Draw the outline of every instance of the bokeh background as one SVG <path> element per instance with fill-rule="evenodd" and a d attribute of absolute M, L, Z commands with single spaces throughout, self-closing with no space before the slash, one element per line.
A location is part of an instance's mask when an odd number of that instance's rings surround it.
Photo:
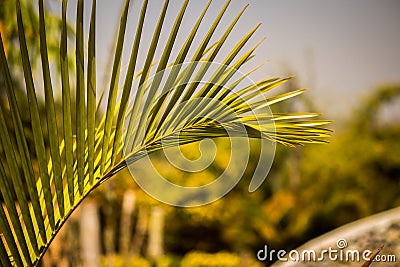
<path fill-rule="evenodd" d="M 264 184 L 254 193 L 248 193 L 248 185 L 259 156 L 259 141 L 251 140 L 252 151 L 250 163 L 243 178 L 236 188 L 221 200 L 199 208 L 174 208 L 158 202 L 147 195 L 137 186 L 127 170 L 103 185 L 76 211 L 52 245 L 42 264 L 46 266 L 262 266 L 272 263 L 258 263 L 254 254 L 266 244 L 272 249 L 293 249 L 311 239 L 347 223 L 400 205 L 400 59 L 400 2 L 396 0 L 371 1 L 367 0 L 350 0 L 329 1 L 307 0 L 297 1 L 233 0 L 216 35 L 224 31 L 224 27 L 246 4 L 250 4 L 223 51 L 221 58 L 229 52 L 233 43 L 260 22 L 263 24 L 247 46 L 251 47 L 263 37 L 268 38 L 256 52 L 256 57 L 249 65 L 249 69 L 267 60 L 268 64 L 250 77 L 256 81 L 266 76 L 297 76 L 278 90 L 282 91 L 303 88 L 311 89 L 303 96 L 276 106 L 274 112 L 304 110 L 323 112 L 323 118 L 335 120 L 331 127 L 335 130 L 330 144 L 291 148 L 278 145 L 273 166 Z M 112 60 L 109 55 L 116 42 L 116 34 L 123 1 L 98 0 L 98 71 L 105 74 L 97 76 L 99 85 L 107 86 Z M 194 185 L 204 183 L 223 169 L 230 155 L 225 140 L 217 140 L 218 156 L 210 168 L 198 174 L 189 174 L 173 168 L 158 154 L 154 158 L 160 169 L 164 170 L 169 179 L 183 185 Z M 0 0 L 0 25 L 7 39 L 9 60 L 18 63 L 18 50 L 11 0 Z M 155 26 L 163 1 L 150 0 L 147 26 L 141 48 L 143 61 L 152 30 Z M 57 50 L 51 51 L 51 43 L 59 39 L 57 25 L 60 1 L 48 0 L 49 12 L 55 13 L 47 30 L 54 32 L 53 38 L 49 38 L 50 56 L 57 57 Z M 181 34 L 183 38 L 205 5 L 206 1 L 190 1 Z M 140 9 L 141 1 L 133 1 L 126 37 L 126 45 L 130 48 L 135 30 L 135 17 Z M 26 15 L 32 17 L 32 25 L 27 27 L 32 43 L 36 41 L 35 17 L 36 7 L 34 1 L 23 1 Z M 199 35 L 202 36 L 208 24 L 226 1 L 214 0 Z M 194 159 L 200 156 L 197 145 L 183 146 L 183 153 L 189 158 Z M 171 17 L 178 12 L 182 2 L 173 0 L 168 11 Z M 74 19 L 75 1 L 70 1 L 69 18 Z M 162 31 L 160 43 L 169 37 Z M 165 28 L 171 28 L 173 21 L 166 21 Z M 13 75 L 17 81 L 20 74 L 16 69 Z M 34 59 L 39 51 L 31 50 Z M 127 53 L 122 64 L 127 65 Z M 90 6 L 87 0 L 87 19 Z M 4 99 L 4 89 L 0 95 Z"/>

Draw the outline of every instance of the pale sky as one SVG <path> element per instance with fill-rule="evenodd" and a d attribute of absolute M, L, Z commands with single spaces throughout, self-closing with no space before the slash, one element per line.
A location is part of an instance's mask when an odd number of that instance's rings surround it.
<path fill-rule="evenodd" d="M 256 57 L 248 65 L 253 67 L 269 59 L 266 66 L 252 76 L 255 81 L 265 76 L 280 76 L 290 74 L 297 75 L 300 87 L 311 88 L 307 93 L 314 99 L 318 108 L 332 117 L 345 115 L 360 102 L 360 99 L 377 86 L 386 83 L 400 83 L 400 0 L 394 0 L 246 0 L 233 0 L 215 36 L 220 36 L 227 25 L 246 4 L 250 5 L 240 20 L 224 50 L 225 55 L 241 37 L 258 23 L 263 23 L 247 46 L 249 48 L 265 36 L 267 40 L 255 51 Z M 114 38 L 123 0 L 98 0 L 98 53 L 99 71 L 106 63 Z M 149 0 L 148 14 L 146 18 L 147 25 L 144 32 L 143 44 L 141 48 L 143 60 L 164 0 Z M 207 1 L 199 0 L 191 0 L 184 18 L 184 22 L 178 43 L 182 44 L 191 28 Z M 133 1 L 127 34 L 126 50 L 130 51 L 139 9 L 142 1 Z M 202 35 L 226 1 L 214 0 L 202 27 L 198 34 Z M 167 13 L 167 18 L 174 18 L 181 6 L 183 0 L 172 0 Z M 70 1 L 70 15 L 74 16 L 75 1 Z M 159 38 L 162 45 L 168 36 L 164 30 Z M 164 28 L 169 30 L 174 20 L 167 20 Z M 173 59 L 177 50 L 173 50 Z M 127 57 L 123 62 L 127 64 Z"/>

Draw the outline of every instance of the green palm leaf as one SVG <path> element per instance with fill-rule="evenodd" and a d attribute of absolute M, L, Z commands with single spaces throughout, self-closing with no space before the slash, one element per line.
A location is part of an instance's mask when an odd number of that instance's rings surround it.
<path fill-rule="evenodd" d="M 56 90 L 52 84 L 51 63 L 48 57 L 44 1 L 39 0 L 39 28 L 43 83 L 34 83 L 19 0 L 15 0 L 22 65 L 36 157 L 38 165 L 38 176 L 34 174 L 32 158 L 21 122 L 22 108 L 16 99 L 3 42 L 0 49 L 1 73 L 6 86 L 8 106 L 0 106 L 0 150 L 5 160 L 0 162 L 0 191 L 5 204 L 0 207 L 0 259 L 3 266 L 36 266 L 63 224 L 85 197 L 103 182 L 148 153 L 161 149 L 199 141 L 205 138 L 227 137 L 227 128 L 237 136 L 263 138 L 291 146 L 309 143 L 324 143 L 331 132 L 323 127 L 330 121 L 311 119 L 320 115 L 315 113 L 289 114 L 273 114 L 266 112 L 265 108 L 305 92 L 300 90 L 269 97 L 265 94 L 290 78 L 265 79 L 251 85 L 241 86 L 242 82 L 258 67 L 238 78 L 234 75 L 254 57 L 253 53 L 258 45 L 246 51 L 242 51 L 245 45 L 257 29 L 258 25 L 242 38 L 216 69 L 210 63 L 216 58 L 247 6 L 234 18 L 215 44 L 209 44 L 228 8 L 230 1 L 222 8 L 198 46 L 194 47 L 194 40 L 211 2 L 207 3 L 184 43 L 179 45 L 177 37 L 190 1 L 184 1 L 164 44 L 159 41 L 170 2 L 166 0 L 159 17 L 143 66 L 138 65 L 139 48 L 142 37 L 148 1 L 144 0 L 138 21 L 126 76 L 121 76 L 121 65 L 130 1 L 126 0 L 122 14 L 107 100 L 102 95 L 96 103 L 96 0 L 92 0 L 92 9 L 89 29 L 87 59 L 84 52 L 85 43 L 83 23 L 84 0 L 77 0 L 76 39 L 76 54 L 69 53 L 67 43 L 67 0 L 62 1 L 61 39 L 59 44 L 60 58 L 59 62 L 62 99 L 62 127 L 57 127 L 54 94 Z M 75 57 L 76 66 L 76 126 L 73 126 L 70 77 L 72 78 L 68 64 L 68 57 Z M 40 116 L 36 88 L 44 88 L 46 113 L 45 119 Z M 100 115 L 99 107 L 102 101 L 107 103 L 104 115 L 97 121 L 95 117 Z M 13 121 L 15 136 L 6 128 L 5 120 Z M 179 52 L 175 59 L 169 58 L 173 47 L 177 47 Z M 158 49 L 162 52 L 158 63 L 153 62 Z M 47 122 L 48 137 L 42 129 L 43 119 Z M 187 59 L 190 48 L 195 48 L 193 58 Z M 10 110 L 11 118 L 5 117 L 5 110 Z M 157 74 L 153 77 L 149 77 L 153 67 Z M 138 87 L 132 90 L 135 80 L 139 80 Z M 48 148 L 43 140 L 49 140 Z M 119 90 L 120 79 L 123 85 Z M 244 126 L 245 132 L 238 126 Z M 24 183 L 28 189 L 26 193 Z"/>

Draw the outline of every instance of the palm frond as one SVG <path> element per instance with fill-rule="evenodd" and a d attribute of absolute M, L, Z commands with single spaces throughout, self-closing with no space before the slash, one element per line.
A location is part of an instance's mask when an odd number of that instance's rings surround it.
<path fill-rule="evenodd" d="M 0 152 L 4 160 L 0 160 L 0 191 L 5 204 L 0 206 L 0 259 L 3 266 L 37 266 L 52 240 L 70 215 L 88 194 L 106 180 L 147 154 L 161 149 L 199 141 L 208 138 L 226 137 L 231 135 L 265 139 L 291 146 L 313 143 L 324 143 L 331 132 L 323 127 L 330 121 L 312 119 L 320 115 L 315 113 L 277 114 L 270 113 L 270 106 L 303 93 L 304 89 L 273 96 L 265 95 L 272 89 L 286 82 L 291 77 L 266 79 L 249 85 L 242 85 L 248 76 L 260 67 L 255 68 L 247 73 L 241 73 L 240 69 L 254 57 L 254 52 L 260 43 L 243 52 L 245 45 L 258 29 L 258 24 L 240 39 L 218 66 L 213 63 L 247 7 L 238 13 L 215 43 L 210 43 L 222 18 L 227 12 L 230 0 L 223 6 L 204 36 L 196 47 L 194 40 L 212 1 L 206 4 L 183 44 L 178 43 L 178 34 L 187 12 L 188 0 L 184 1 L 164 44 L 159 43 L 170 1 L 165 0 L 143 65 L 138 65 L 139 50 L 147 11 L 148 0 L 144 0 L 141 8 L 126 75 L 121 75 L 121 65 L 130 1 L 126 0 L 122 13 L 107 99 L 102 95 L 96 103 L 96 0 L 92 0 L 86 59 L 85 55 L 84 18 L 84 5 L 88 1 L 78 0 L 76 8 L 76 53 L 69 52 L 67 42 L 67 0 L 62 1 L 59 51 L 60 55 L 60 73 L 62 104 L 62 128 L 57 125 L 51 62 L 48 55 L 44 0 L 39 0 L 40 57 L 43 80 L 42 85 L 34 83 L 19 0 L 15 0 L 21 58 L 28 105 L 27 110 L 17 101 L 2 39 L 0 52 L 1 74 L 5 83 L 8 106 L 0 106 Z M 29 112 L 33 136 L 33 145 L 38 167 L 38 175 L 33 170 L 33 161 L 21 121 L 22 112 Z M 44 88 L 48 135 L 43 130 L 36 88 Z M 76 62 L 76 80 L 72 81 L 68 61 L 73 56 Z M 72 107 L 72 87 L 72 82 L 76 83 L 76 106 Z M 15 130 L 13 135 L 6 126 L 6 120 L 11 120 Z M 178 48 L 178 54 L 174 60 L 170 58 L 172 48 Z M 154 58 L 158 50 L 162 50 L 160 60 L 155 64 Z M 104 115 L 100 115 L 102 101 L 107 103 Z M 73 125 L 72 109 L 76 109 L 76 125 Z M 11 118 L 5 117 L 5 110 L 10 110 Z M 192 57 L 188 58 L 190 49 L 196 50 Z M 139 80 L 136 89 L 132 90 L 135 80 Z M 150 77 L 153 68 L 157 74 Z M 123 86 L 118 88 L 121 79 Z M 44 140 L 49 140 L 48 147 Z"/>

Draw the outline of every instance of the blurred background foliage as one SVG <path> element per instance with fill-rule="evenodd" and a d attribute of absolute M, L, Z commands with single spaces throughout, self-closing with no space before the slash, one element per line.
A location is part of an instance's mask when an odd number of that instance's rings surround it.
<path fill-rule="evenodd" d="M 255 253 L 267 244 L 270 249 L 292 249 L 311 239 L 348 222 L 400 205 L 400 127 L 399 108 L 400 85 L 386 85 L 376 89 L 368 96 L 342 121 L 335 118 L 335 133 L 329 145 L 312 145 L 305 147 L 289 148 L 277 145 L 274 163 L 266 181 L 255 193 L 248 193 L 248 186 L 259 156 L 259 140 L 251 140 L 252 151 L 248 167 L 238 185 L 225 197 L 209 205 L 195 208 L 176 208 L 165 205 L 153 199 L 137 187 L 128 171 L 123 172 L 107 183 L 88 200 L 90 207 L 83 205 L 63 228 L 62 233 L 57 237 L 43 261 L 42 266 L 164 266 L 263 266 L 256 261 Z M 218 139 L 217 143 L 217 157 L 209 168 L 197 174 L 189 174 L 178 170 L 167 163 L 160 154 L 153 157 L 155 163 L 168 179 L 181 185 L 190 186 L 207 183 L 220 174 L 229 159 L 229 145 L 226 140 Z M 9 23 L 15 16 L 8 2 L 3 0 L 0 4 L 0 26 L 7 45 L 8 61 L 17 61 L 19 51 L 16 42 L 16 25 Z M 37 18 L 33 1 L 23 1 L 25 15 L 32 20 L 26 30 L 32 47 L 31 58 L 37 60 Z M 276 108 L 286 112 L 313 106 L 311 100 L 303 97 L 300 102 L 286 102 Z M 187 158 L 196 159 L 200 155 L 197 144 L 183 146 L 183 153 Z M 48 39 L 50 56 L 56 61 L 58 51 L 52 51 L 52 42 L 57 42 L 59 34 L 48 34 L 56 39 Z M 59 18 L 49 16 L 48 31 L 57 31 Z M 4 83 L 0 80 L 0 103 L 5 104 Z M 30 128 L 29 117 L 27 113 L 24 122 L 27 132 Z M 13 69 L 13 77 L 17 82 L 22 75 Z M 297 88 L 294 81 L 282 90 Z M 81 241 L 82 232 L 91 245 Z M 89 219 L 90 224 L 83 223 Z"/>
<path fill-rule="evenodd" d="M 349 222 L 385 210 L 399 206 L 400 180 L 400 128 L 397 104 L 400 94 L 400 85 L 387 85 L 378 88 L 361 102 L 359 107 L 344 120 L 335 122 L 335 133 L 329 145 L 316 145 L 293 148 L 277 146 L 275 160 L 267 179 L 255 193 L 248 193 L 248 186 L 259 156 L 259 140 L 251 140 L 252 152 L 248 168 L 238 185 L 225 197 L 211 204 L 195 208 L 174 208 L 158 202 L 150 197 L 137 186 L 127 170 L 113 180 L 108 182 L 91 198 L 98 208 L 102 261 L 102 266 L 122 266 L 135 261 L 135 266 L 198 266 L 262 266 L 256 259 L 256 252 L 267 244 L 270 249 L 292 249 L 315 237 Z M 168 179 L 181 185 L 190 186 L 207 183 L 224 167 L 229 157 L 229 145 L 222 139 L 216 141 L 218 151 L 216 159 L 207 170 L 192 175 L 173 168 L 160 154 L 153 157 L 154 163 Z M 182 152 L 187 158 L 196 159 L 199 155 L 199 147 L 195 144 L 183 147 Z M 289 103 L 279 109 L 300 108 L 310 102 L 306 99 L 300 103 Z M 64 256 L 82 252 L 76 251 L 64 252 Z M 77 223 L 84 215 L 78 211 Z M 126 207 L 127 198 L 132 205 Z"/>

